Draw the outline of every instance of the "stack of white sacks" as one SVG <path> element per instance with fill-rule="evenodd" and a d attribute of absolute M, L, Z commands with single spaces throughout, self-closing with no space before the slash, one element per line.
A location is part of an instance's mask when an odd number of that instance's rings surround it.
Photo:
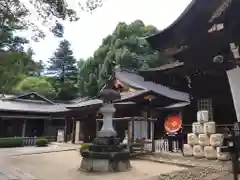
<path fill-rule="evenodd" d="M 220 152 L 220 147 L 222 146 L 223 140 L 223 134 L 220 134 L 216 133 L 216 126 L 215 122 L 211 121 L 208 121 L 209 119 L 208 115 L 208 111 L 199 111 L 197 114 L 197 122 L 192 123 L 192 133 L 188 134 L 187 138 L 188 142 L 187 144 L 184 144 L 183 151 L 185 156 L 193 156 L 197 158 L 204 158 L 204 157 L 208 159 L 229 160 L 230 159 L 230 155 L 228 153 L 224 153 Z"/>

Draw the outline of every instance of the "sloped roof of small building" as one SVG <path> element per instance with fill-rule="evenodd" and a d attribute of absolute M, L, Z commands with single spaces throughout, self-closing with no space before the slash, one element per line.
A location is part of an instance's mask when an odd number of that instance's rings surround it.
<path fill-rule="evenodd" d="M 65 104 L 55 103 L 48 99 L 34 92 L 29 92 L 31 93 L 26 93 L 19 95 L 4 95 L 2 99 L 0 99 L 0 111 L 12 111 L 23 112 L 42 113 L 51 113 L 64 112 L 69 110 L 65 106 Z M 38 97 L 36 98 L 38 99 L 31 99 L 34 95 L 34 98 Z"/>
<path fill-rule="evenodd" d="M 136 73 L 138 72 L 131 71 L 133 72 L 119 69 L 117 69 L 115 73 L 116 78 L 121 81 L 122 81 L 134 87 L 138 87 L 144 90 L 152 91 L 160 95 L 167 97 L 171 99 L 177 100 L 179 101 L 190 102 L 189 95 L 188 93 L 177 91 L 170 88 L 166 86 L 160 85 L 162 84 L 157 84 L 151 81 L 145 81 L 143 77 L 138 74 Z"/>
<path fill-rule="evenodd" d="M 51 113 L 64 112 L 68 110 L 68 109 L 65 108 L 65 104 L 47 104 L 35 102 L 19 101 L 1 100 L 0 101 L 0 111 L 11 111 L 26 112 L 47 113 Z"/>

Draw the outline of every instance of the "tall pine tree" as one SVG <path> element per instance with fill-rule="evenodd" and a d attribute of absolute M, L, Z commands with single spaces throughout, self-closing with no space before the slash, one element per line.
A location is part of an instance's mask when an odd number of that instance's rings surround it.
<path fill-rule="evenodd" d="M 55 71 L 57 75 L 55 85 L 54 85 L 56 89 L 58 95 L 57 95 L 56 99 L 61 100 L 70 100 L 76 97 L 77 95 L 78 89 L 76 85 L 77 83 L 77 69 L 76 60 L 73 55 L 73 51 L 70 49 L 71 47 L 70 43 L 66 40 L 64 40 L 60 42 L 59 46 L 53 56 L 49 61 L 50 65 L 48 69 L 52 71 Z"/>

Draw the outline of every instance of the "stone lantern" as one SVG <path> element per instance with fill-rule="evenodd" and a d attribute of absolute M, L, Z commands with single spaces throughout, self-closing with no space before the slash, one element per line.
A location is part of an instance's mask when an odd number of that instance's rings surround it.
<path fill-rule="evenodd" d="M 86 171 L 103 172 L 117 172 L 126 171 L 130 169 L 131 167 L 129 159 L 130 157 L 130 153 L 120 145 L 119 139 L 115 137 L 117 134 L 113 127 L 113 116 L 116 110 L 113 103 L 114 100 L 120 99 L 120 93 L 117 92 L 111 89 L 105 89 L 100 93 L 100 97 L 103 101 L 103 105 L 100 109 L 100 113 L 102 113 L 103 117 L 103 125 L 101 129 L 97 134 L 97 136 L 94 140 L 92 145 L 89 145 L 89 148 L 82 151 L 81 154 L 83 158 L 81 164 L 81 169 Z"/>

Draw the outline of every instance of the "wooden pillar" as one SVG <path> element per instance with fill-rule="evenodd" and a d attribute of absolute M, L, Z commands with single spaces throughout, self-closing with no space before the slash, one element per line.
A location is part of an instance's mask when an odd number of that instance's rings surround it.
<path fill-rule="evenodd" d="M 152 147 L 152 152 L 155 152 L 155 143 L 154 136 L 155 132 L 154 134 L 155 126 L 155 121 L 151 121 L 151 133 Z"/>
<path fill-rule="evenodd" d="M 76 129 L 76 119 L 74 118 L 72 118 L 72 124 L 73 122 L 72 127 L 71 140 L 71 141 L 74 145 L 75 141 Z"/>
<path fill-rule="evenodd" d="M 132 136 L 131 138 L 132 135 L 132 131 L 131 133 L 132 129 L 132 126 L 131 128 L 132 124 L 131 121 L 128 121 L 128 128 L 127 132 L 128 140 L 127 145 L 129 152 L 131 152 L 131 148 Z"/>
<path fill-rule="evenodd" d="M 75 125 L 76 123 L 75 134 L 75 143 L 78 143 L 80 140 L 81 126 L 81 122 L 80 121 L 76 121 Z"/>
<path fill-rule="evenodd" d="M 67 135 L 68 125 L 68 121 L 66 117 L 65 116 L 65 120 L 64 133 L 64 142 L 67 142 Z"/>
<path fill-rule="evenodd" d="M 98 132 L 100 129 L 100 121 L 98 120 L 96 120 L 96 138 L 98 136 Z"/>
<path fill-rule="evenodd" d="M 131 137 L 132 145 L 134 142 L 134 138 L 135 140 L 134 133 L 134 128 L 135 122 L 134 124 L 134 119 L 132 119 L 131 122 L 132 124 L 131 129 L 132 127 L 131 133 Z"/>
<path fill-rule="evenodd" d="M 26 135 L 26 123 L 27 125 L 26 119 L 24 119 L 22 129 L 22 137 L 25 137 Z"/>

